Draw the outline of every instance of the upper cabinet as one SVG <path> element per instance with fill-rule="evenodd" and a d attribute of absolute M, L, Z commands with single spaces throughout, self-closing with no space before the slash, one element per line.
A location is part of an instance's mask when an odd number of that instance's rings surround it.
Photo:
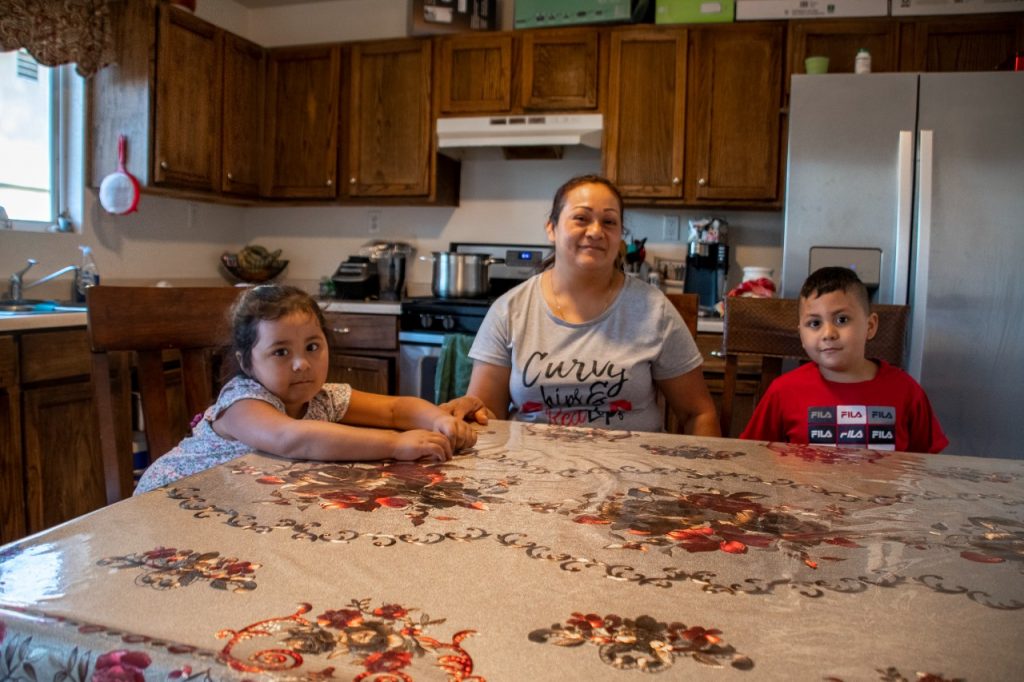
<path fill-rule="evenodd" d="M 1024 50 L 1024 13 L 982 16 L 928 17 L 901 24 L 901 71 L 988 71 L 1003 68 L 1011 68 L 1010 59 L 1016 52 Z"/>
<path fill-rule="evenodd" d="M 809 56 L 825 56 L 829 58 L 829 72 L 853 73 L 855 57 L 859 49 L 864 48 L 870 52 L 873 72 L 886 72 L 897 71 L 899 66 L 899 27 L 897 23 L 885 18 L 873 19 L 789 21 L 789 38 L 790 46 L 787 73 L 796 74 L 805 74 L 804 59 Z"/>
<path fill-rule="evenodd" d="M 327 46 L 271 49 L 268 55 L 266 124 L 263 186 L 266 196 L 274 198 L 333 198 L 337 196 L 338 116 L 340 77 L 340 46 Z"/>
<path fill-rule="evenodd" d="M 534 111 L 593 111 L 599 107 L 600 32 L 593 28 L 567 28 L 481 34 L 456 34 L 438 38 L 438 112 L 442 115 L 520 113 Z"/>
<path fill-rule="evenodd" d="M 608 87 L 609 93 L 605 124 L 604 153 L 604 173 L 628 199 L 682 199 L 682 184 L 686 91 L 687 31 L 682 29 L 629 28 L 611 31 Z"/>
<path fill-rule="evenodd" d="M 153 184 L 213 190 L 219 186 L 220 144 L 222 107 L 221 92 L 223 31 L 189 14 L 164 4 L 160 7 L 157 37 L 156 84 Z"/>
<path fill-rule="evenodd" d="M 265 50 L 261 47 L 232 34 L 225 34 L 223 49 L 223 113 L 220 188 L 223 192 L 245 196 L 256 196 L 260 194 L 263 148 Z"/>
<path fill-rule="evenodd" d="M 758 23 L 699 28 L 690 31 L 686 137 L 686 159 L 684 173 L 684 199 L 691 204 L 734 202 L 776 202 L 779 196 L 782 85 L 785 29 L 781 24 Z"/>

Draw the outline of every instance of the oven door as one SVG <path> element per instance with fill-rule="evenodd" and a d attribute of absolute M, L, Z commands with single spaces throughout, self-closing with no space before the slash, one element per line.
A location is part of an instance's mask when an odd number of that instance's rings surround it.
<path fill-rule="evenodd" d="M 416 396 L 433 403 L 435 399 L 435 379 L 437 366 L 444 337 L 443 333 L 401 331 L 399 335 L 399 395 Z"/>

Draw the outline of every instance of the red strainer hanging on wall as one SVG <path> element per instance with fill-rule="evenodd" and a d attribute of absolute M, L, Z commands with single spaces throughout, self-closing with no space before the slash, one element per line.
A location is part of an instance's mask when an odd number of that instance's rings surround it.
<path fill-rule="evenodd" d="M 126 139 L 124 135 L 120 135 L 118 139 L 118 167 L 116 171 L 106 176 L 101 183 L 99 191 L 99 200 L 102 207 L 111 214 L 118 215 L 126 214 L 136 211 L 140 196 L 140 188 L 137 179 L 126 170 Z"/>

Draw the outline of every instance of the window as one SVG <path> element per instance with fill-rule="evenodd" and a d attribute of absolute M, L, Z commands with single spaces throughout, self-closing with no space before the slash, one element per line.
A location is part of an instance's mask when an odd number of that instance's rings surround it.
<path fill-rule="evenodd" d="M 82 79 L 74 73 L 72 65 L 51 68 L 37 63 L 25 50 L 0 53 L 0 205 L 6 214 L 0 213 L 0 229 L 7 228 L 41 231 L 70 231 L 71 201 L 81 195 Z"/>

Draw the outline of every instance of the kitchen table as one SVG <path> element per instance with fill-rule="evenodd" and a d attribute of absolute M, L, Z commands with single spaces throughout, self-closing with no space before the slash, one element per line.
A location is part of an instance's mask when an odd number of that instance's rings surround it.
<path fill-rule="evenodd" d="M 148 494 L 129 499 L 0 549 L 0 679 L 77 680 L 151 679 L 530 680 L 637 680 L 661 671 L 667 679 L 766 680 L 1018 680 L 1024 667 L 1024 465 L 1022 461 L 838 449 L 494 421 L 481 429 L 477 447 L 447 463 L 319 463 L 290 461 L 254 453 Z"/>

